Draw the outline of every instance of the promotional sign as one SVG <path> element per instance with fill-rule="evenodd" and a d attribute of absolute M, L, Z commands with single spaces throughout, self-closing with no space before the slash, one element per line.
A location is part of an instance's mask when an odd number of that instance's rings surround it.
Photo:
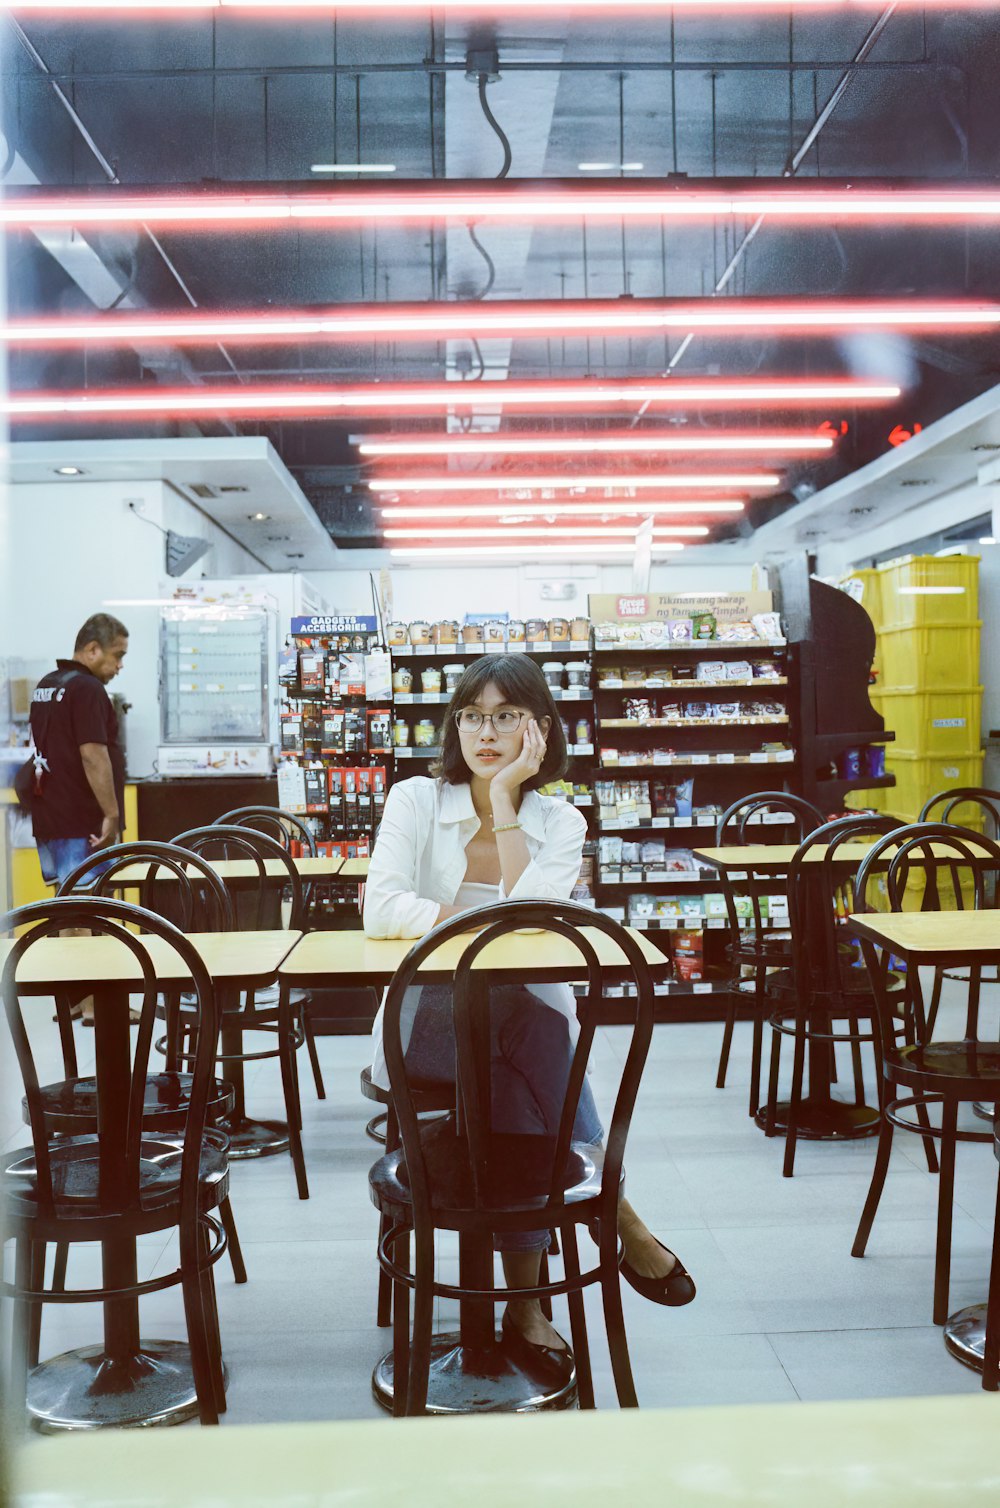
<path fill-rule="evenodd" d="M 649 593 L 617 594 L 591 594 L 588 598 L 589 615 L 594 623 L 611 622 L 619 623 L 661 621 L 689 618 L 696 614 L 710 614 L 720 623 L 749 621 L 755 614 L 772 611 L 773 599 L 770 590 L 725 593 L 686 593 L 677 595 Z"/>
<path fill-rule="evenodd" d="M 324 616 L 319 615 L 292 617 L 290 631 L 292 636 L 319 636 L 337 633 L 374 633 L 377 629 L 377 621 L 375 615 L 363 615 L 344 614 Z"/>

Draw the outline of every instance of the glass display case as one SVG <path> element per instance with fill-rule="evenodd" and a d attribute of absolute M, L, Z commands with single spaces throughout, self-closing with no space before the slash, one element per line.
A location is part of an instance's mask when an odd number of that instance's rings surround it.
<path fill-rule="evenodd" d="M 184 605 L 165 607 L 161 618 L 160 643 L 161 773 L 230 773 L 270 768 L 270 720 L 268 669 L 271 626 L 267 608 L 254 606 L 200 606 Z"/>

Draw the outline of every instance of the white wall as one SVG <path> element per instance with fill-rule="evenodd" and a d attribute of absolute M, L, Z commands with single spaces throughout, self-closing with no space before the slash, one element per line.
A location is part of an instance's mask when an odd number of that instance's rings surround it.
<path fill-rule="evenodd" d="M 132 778 L 152 773 L 159 732 L 158 697 L 158 607 L 106 607 L 109 599 L 158 599 L 165 579 L 165 536 L 152 524 L 211 541 L 212 547 L 193 568 L 191 578 L 260 574 L 260 565 L 200 512 L 160 482 L 89 482 L 85 480 L 21 485 L 8 489 L 7 589 L 0 604 L 0 657 L 23 658 L 31 670 L 51 668 L 56 657 L 70 657 L 79 625 L 93 612 L 106 609 L 123 620 L 130 632 L 129 653 L 122 673 L 112 686 L 133 704 L 128 719 L 128 769 Z M 135 516 L 127 506 L 127 499 L 138 502 L 148 523 Z"/>
<path fill-rule="evenodd" d="M 567 615 L 587 611 L 587 594 L 601 592 L 627 592 L 631 590 L 631 565 L 598 565 L 568 569 L 555 564 L 538 576 L 521 565 L 433 566 L 393 564 L 391 571 L 394 617 L 406 621 L 420 617 L 461 619 L 468 612 L 505 611 L 516 617 Z M 752 564 L 705 563 L 698 565 L 653 564 L 650 591 L 745 590 L 750 586 Z M 327 598 L 334 612 L 371 613 L 373 609 L 369 571 L 355 568 L 308 574 Z M 565 601 L 554 601 L 541 597 L 544 582 L 574 580 L 577 596 Z"/>

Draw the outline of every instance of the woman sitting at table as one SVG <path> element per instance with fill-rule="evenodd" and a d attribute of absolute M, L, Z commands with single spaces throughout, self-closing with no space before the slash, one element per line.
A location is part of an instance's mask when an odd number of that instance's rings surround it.
<path fill-rule="evenodd" d="M 579 876 L 587 823 L 574 805 L 540 795 L 535 788 L 561 776 L 566 764 L 565 737 L 555 704 L 539 667 L 527 656 L 504 655 L 476 661 L 461 677 L 445 716 L 437 778 L 417 777 L 395 784 L 389 792 L 367 879 L 363 918 L 365 933 L 372 938 L 417 937 L 458 913 L 506 899 L 569 899 Z M 497 986 L 491 990 L 492 1072 L 498 1131 L 554 1133 L 561 1113 L 576 1015 L 569 985 Z M 455 1082 L 455 1051 L 449 986 L 410 987 L 403 1002 L 401 1024 L 408 1071 L 422 1081 Z M 676 1306 L 693 1300 L 696 1288 L 681 1261 L 651 1234 L 625 1199 L 620 1200 L 618 1229 L 626 1252 L 620 1271 L 633 1288 L 655 1302 Z M 551 1352 L 554 1362 L 567 1347 L 534 1300 L 510 1301 L 502 1324 L 508 1344 Z M 548 1231 L 498 1236 L 506 1278 L 511 1287 L 529 1287 L 538 1282 L 541 1255 L 549 1243 Z M 603 1134 L 589 1084 L 583 1083 L 573 1139 L 597 1143 Z M 373 1081 L 389 1087 L 381 1042 L 381 1009 L 374 1025 Z"/>

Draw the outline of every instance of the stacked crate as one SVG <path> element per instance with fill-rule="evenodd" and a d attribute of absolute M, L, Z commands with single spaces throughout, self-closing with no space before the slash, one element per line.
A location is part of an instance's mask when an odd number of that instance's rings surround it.
<path fill-rule="evenodd" d="M 870 698 L 897 740 L 887 747 L 887 771 L 895 776 L 895 788 L 862 794 L 862 799 L 883 797 L 879 805 L 902 820 L 915 821 L 927 799 L 949 788 L 981 785 L 983 757 L 981 735 L 982 686 L 978 683 L 981 625 L 978 617 L 978 556 L 906 556 L 875 570 L 852 573 L 864 583 L 862 601 L 876 628 L 875 684 Z M 954 818 L 973 817 L 973 809 L 953 814 Z"/>

